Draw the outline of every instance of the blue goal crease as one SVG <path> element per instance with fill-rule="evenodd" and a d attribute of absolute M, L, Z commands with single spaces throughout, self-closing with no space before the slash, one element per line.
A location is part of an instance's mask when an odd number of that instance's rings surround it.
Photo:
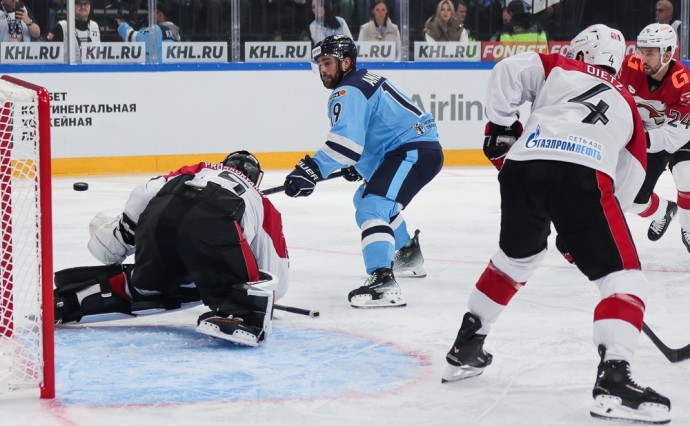
<path fill-rule="evenodd" d="M 263 345 L 257 348 L 240 346 L 199 334 L 191 327 L 153 326 L 87 327 L 57 329 L 55 334 L 57 399 L 60 403 L 68 405 L 105 406 L 150 405 L 226 401 L 271 400 L 378 396 L 397 389 L 415 380 L 426 363 L 415 354 L 387 343 L 336 332 L 297 328 L 274 328 L 273 333 Z"/>

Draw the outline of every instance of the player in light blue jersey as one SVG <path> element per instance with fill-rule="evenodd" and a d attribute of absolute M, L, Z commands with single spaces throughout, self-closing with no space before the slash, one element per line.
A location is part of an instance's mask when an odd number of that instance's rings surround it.
<path fill-rule="evenodd" d="M 117 32 L 124 42 L 146 42 L 146 64 L 151 62 L 150 55 L 152 42 L 155 46 L 157 53 L 157 61 L 162 62 L 163 54 L 163 43 L 174 42 L 179 42 L 181 39 L 179 32 L 179 27 L 167 19 L 169 15 L 167 6 L 163 2 L 158 2 L 156 6 L 156 20 L 157 24 L 153 27 L 155 35 L 152 38 L 150 26 L 135 31 L 127 22 L 120 18 L 116 18 L 118 25 Z"/>
<path fill-rule="evenodd" d="M 290 197 L 309 196 L 314 190 L 317 182 L 342 169 L 349 170 L 348 180 L 363 179 L 364 184 L 359 187 L 354 196 L 356 222 L 361 230 L 362 249 L 367 273 L 371 275 L 366 284 L 350 292 L 348 298 L 352 306 L 359 308 L 402 306 L 406 305 L 394 275 L 425 276 L 417 231 L 411 239 L 406 224 L 400 213 L 418 192 L 438 174 L 443 164 L 443 155 L 435 122 L 431 114 L 425 112 L 397 89 L 385 78 L 363 69 L 356 69 L 357 52 L 355 43 L 348 36 L 336 35 L 326 38 L 314 47 L 312 55 L 318 66 L 321 79 L 325 87 L 333 90 L 328 102 L 329 114 L 332 126 L 325 144 L 311 157 L 307 155 L 285 179 L 285 193 Z"/>

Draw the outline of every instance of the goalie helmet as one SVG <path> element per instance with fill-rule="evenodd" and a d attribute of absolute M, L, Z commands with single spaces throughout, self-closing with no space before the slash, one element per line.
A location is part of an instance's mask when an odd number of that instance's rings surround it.
<path fill-rule="evenodd" d="M 655 23 L 647 26 L 640 32 L 637 38 L 637 48 L 644 47 L 659 48 L 662 56 L 665 52 L 670 51 L 672 58 L 675 52 L 677 44 L 677 36 L 675 30 L 670 25 Z M 662 57 L 662 64 L 664 64 Z"/>
<path fill-rule="evenodd" d="M 625 41 L 621 32 L 602 24 L 596 24 L 588 27 L 580 33 L 571 41 L 567 57 L 575 59 L 581 52 L 583 55 L 583 59 L 585 63 L 601 66 L 613 69 L 616 74 L 619 70 L 623 62 L 625 51 Z"/>
<path fill-rule="evenodd" d="M 258 187 L 263 177 L 263 172 L 256 157 L 249 152 L 244 150 L 240 150 L 230 154 L 220 163 L 224 166 L 234 168 L 240 171 L 246 176 Z"/>
<path fill-rule="evenodd" d="M 335 35 L 327 37 L 316 45 L 312 50 L 312 57 L 315 62 L 318 58 L 324 55 L 329 55 L 334 57 L 341 61 L 346 57 L 350 58 L 352 65 L 351 69 L 356 69 L 357 51 L 356 45 L 352 39 L 344 35 Z"/>

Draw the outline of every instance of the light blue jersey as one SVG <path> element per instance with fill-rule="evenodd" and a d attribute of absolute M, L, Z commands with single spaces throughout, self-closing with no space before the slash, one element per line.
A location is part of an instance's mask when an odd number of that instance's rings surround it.
<path fill-rule="evenodd" d="M 323 178 L 338 170 L 353 165 L 366 182 L 356 192 L 353 200 L 355 207 L 355 218 L 362 235 L 362 248 L 366 269 L 369 274 L 378 269 L 391 267 L 395 251 L 411 241 L 406 223 L 399 211 L 442 169 L 443 156 L 436 124 L 431 114 L 424 112 L 412 101 L 395 88 L 387 79 L 362 69 L 348 73 L 330 96 L 328 104 L 331 127 L 326 143 L 313 156 Z"/>
<path fill-rule="evenodd" d="M 385 78 L 362 69 L 348 73 L 329 98 L 329 116 L 332 126 L 325 145 L 316 152 L 314 159 L 324 177 L 342 168 L 353 165 L 367 182 L 382 162 L 385 154 L 397 150 L 406 144 L 427 142 L 437 144 L 439 138 L 435 122 L 431 114 L 424 112 L 412 101 L 400 92 Z"/>
<path fill-rule="evenodd" d="M 118 27 L 118 33 L 124 42 L 146 42 L 146 62 L 150 64 L 150 46 L 151 42 L 150 27 L 145 27 L 138 31 L 134 31 L 132 27 L 126 22 L 121 22 Z M 155 25 L 155 40 L 158 60 L 162 62 L 162 44 L 165 42 L 180 42 L 179 28 L 175 25 L 169 22 Z"/>

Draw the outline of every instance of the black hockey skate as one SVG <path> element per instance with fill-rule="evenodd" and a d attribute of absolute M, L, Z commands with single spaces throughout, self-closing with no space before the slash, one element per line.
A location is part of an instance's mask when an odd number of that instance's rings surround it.
<path fill-rule="evenodd" d="M 646 424 L 664 424 L 670 422 L 670 400 L 648 387 L 643 388 L 632 380 L 629 362 L 622 360 L 615 360 L 603 361 L 606 349 L 600 344 L 599 351 L 602 360 L 598 367 L 598 373 L 593 392 L 594 403 L 590 409 L 590 413 L 592 417 Z"/>
<path fill-rule="evenodd" d="M 441 381 L 443 383 L 461 380 L 482 374 L 484 369 L 492 363 L 492 355 L 484 350 L 483 346 L 486 335 L 480 335 L 475 333 L 481 328 L 481 322 L 479 318 L 468 311 L 464 316 L 462 324 L 452 348 L 446 355 L 447 366 Z"/>
<path fill-rule="evenodd" d="M 649 240 L 653 241 L 657 241 L 663 236 L 671 222 L 673 218 L 677 213 L 678 208 L 677 203 L 668 200 L 668 203 L 664 217 L 658 220 L 652 221 L 649 227 L 648 232 L 648 236 Z"/>
<path fill-rule="evenodd" d="M 243 319 L 230 315 L 226 317 L 214 312 L 207 312 L 198 318 L 196 331 L 209 336 L 225 340 L 238 345 L 257 347 L 263 341 L 265 337 L 261 327 L 255 327 L 244 324 Z"/>
<path fill-rule="evenodd" d="M 402 297 L 401 290 L 390 268 L 379 268 L 372 273 L 365 285 L 351 291 L 348 296 L 351 306 L 358 308 L 399 307 L 403 307 L 407 305 Z"/>
<path fill-rule="evenodd" d="M 683 243 L 688 251 L 689 253 L 690 251 L 690 233 L 686 232 L 685 230 L 681 228 L 681 235 Z"/>
<path fill-rule="evenodd" d="M 424 261 L 419 242 L 419 235 L 420 231 L 416 230 L 414 235 L 410 240 L 407 245 L 399 249 L 395 254 L 393 268 L 394 273 L 399 277 L 412 277 L 421 278 L 427 275 L 424 265 Z"/>

